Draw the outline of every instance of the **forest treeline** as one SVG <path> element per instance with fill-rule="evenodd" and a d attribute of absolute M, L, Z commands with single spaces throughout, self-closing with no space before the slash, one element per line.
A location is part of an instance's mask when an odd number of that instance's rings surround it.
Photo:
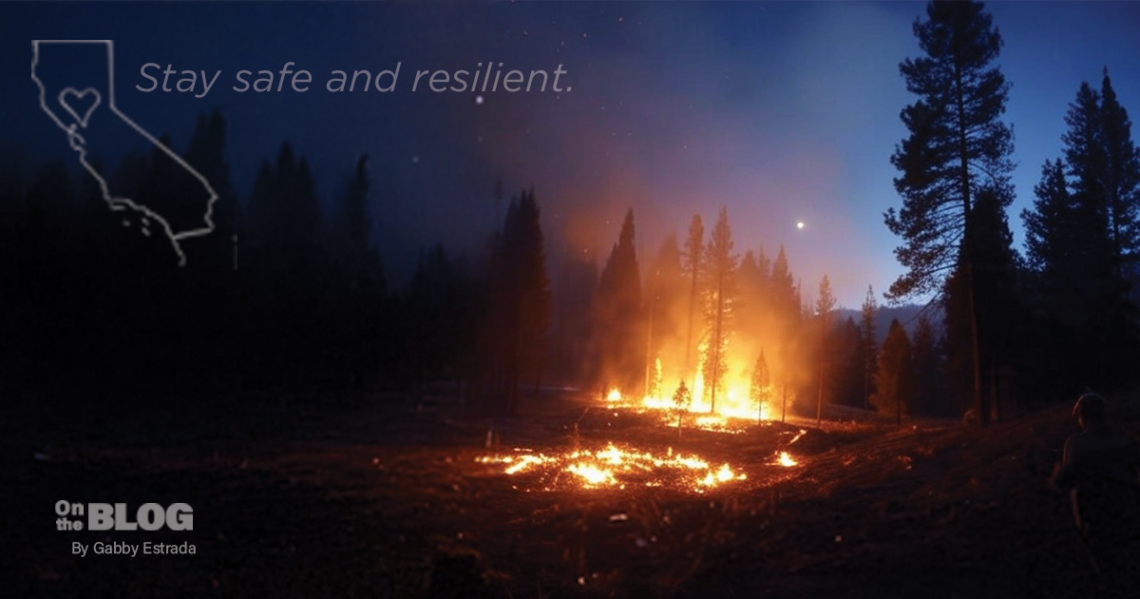
<path fill-rule="evenodd" d="M 841 318 L 827 276 L 812 285 L 809 305 L 783 248 L 735 248 L 730 214 L 695 215 L 650 251 L 639 254 L 634 212 L 627 212 L 604 263 L 547 259 L 540 195 L 532 188 L 509 197 L 505 216 L 479 250 L 462 254 L 441 244 L 424 246 L 409 284 L 390 285 L 374 243 L 369 205 L 386 200 L 365 156 L 346 170 L 336 201 L 321 201 L 306 158 L 286 143 L 259 169 L 249 198 L 239 198 L 231 183 L 223 114 L 202 115 L 181 156 L 209 181 L 219 197 L 213 209 L 214 233 L 181 241 L 188 263 L 181 268 L 162 234 L 146 235 L 109 209 L 94 178 L 63 160 L 27 166 L 15 154 L 0 166 L 0 387 L 78 392 L 74 397 L 158 395 L 187 392 L 317 392 L 333 397 L 416 396 L 445 386 L 478 414 L 512 414 L 522 396 L 555 384 L 717 405 L 749 397 L 815 417 L 826 403 L 873 408 L 899 419 L 910 414 L 999 418 L 1003 409 L 1056 401 L 1089 387 L 1106 392 L 1135 385 L 1140 354 L 1137 301 L 1140 275 L 1140 155 L 1131 137 L 1131 123 L 1106 70 L 1098 84 L 1080 83 L 1067 111 L 1062 155 L 1044 164 L 1032 207 L 1021 213 L 1027 233 L 1024 255 L 1014 247 L 1006 211 L 1017 193 L 1010 182 L 1013 130 L 1001 121 L 1009 85 L 994 64 L 1002 41 L 980 3 L 932 3 L 914 28 L 926 56 L 902 62 L 900 73 L 917 100 L 901 112 L 909 133 L 893 155 L 902 207 L 885 214 L 886 226 L 904 242 L 895 253 L 908 271 L 885 294 L 892 302 L 921 294 L 936 298 L 918 318 L 877 331 L 878 298 L 871 287 L 858 314 Z M 117 166 L 93 164 L 119 193 L 146 203 L 187 193 L 158 150 L 151 155 L 127 154 Z"/>
<path fill-rule="evenodd" d="M 951 394 L 972 396 L 973 416 L 983 423 L 1000 415 L 1003 396 L 1042 398 L 1071 397 L 1087 387 L 1106 392 L 1134 385 L 1138 348 L 1136 289 L 1140 243 L 1136 224 L 1140 207 L 1140 156 L 1131 137 L 1131 123 L 1113 88 L 1106 66 L 1098 89 L 1082 81 L 1066 115 L 1062 158 L 1045 163 L 1032 207 L 1021 214 L 1027 233 L 1025 256 L 1015 249 L 1006 213 L 1016 194 L 1011 182 L 1014 129 L 1002 120 L 1011 88 L 997 62 L 1004 41 L 982 2 L 933 2 L 912 26 L 922 54 L 899 63 L 900 73 L 914 99 L 899 115 L 908 132 L 890 159 L 900 174 L 894 182 L 903 204 L 886 212 L 885 223 L 902 241 L 895 254 L 908 271 L 892 284 L 887 295 L 895 299 L 938 291 L 945 313 L 945 369 Z"/>

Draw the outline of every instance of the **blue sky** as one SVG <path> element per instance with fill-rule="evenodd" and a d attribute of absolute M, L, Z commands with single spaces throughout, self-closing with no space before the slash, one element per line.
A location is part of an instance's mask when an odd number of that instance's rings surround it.
<path fill-rule="evenodd" d="M 495 220 L 494 179 L 502 176 L 508 190 L 535 185 L 553 262 L 572 256 L 603 260 L 627 207 L 635 209 L 643 252 L 653 252 L 667 232 L 682 232 L 694 212 L 711 221 L 722 204 L 729 209 L 738 250 L 762 248 L 772 254 L 783 243 L 808 296 L 827 272 L 843 306 L 857 307 L 869 283 L 880 293 L 900 271 L 891 250 L 899 242 L 882 225 L 882 212 L 898 204 L 889 157 L 905 133 L 897 114 L 910 100 L 896 66 L 919 51 L 910 26 L 924 11 L 924 3 L 772 3 L 535 3 L 425 6 L 368 4 L 220 3 L 4 4 L 0 10 L 0 86 L 7 91 L 0 117 L 0 149 L 17 149 L 32 161 L 69 154 L 64 137 L 40 112 L 29 72 L 31 39 L 115 39 L 118 107 L 150 132 L 171 132 L 177 150 L 188 140 L 197 112 L 220 107 L 230 122 L 230 155 L 239 195 L 247 197 L 257 165 L 287 139 L 311 161 L 326 201 L 336 196 L 360 152 L 373 156 L 377 242 L 391 271 L 406 274 L 418 248 L 440 241 L 465 252 L 477 247 Z M 1043 160 L 1060 155 L 1065 110 L 1083 79 L 1099 85 L 1102 67 L 1109 66 L 1120 99 L 1135 119 L 1140 108 L 1140 6 L 1134 3 L 998 2 L 987 5 L 1006 42 L 999 63 L 1013 85 L 1006 117 L 1015 126 L 1018 200 L 1009 213 L 1018 245 L 1022 240 L 1019 211 L 1030 204 Z M 471 69 L 488 60 L 523 69 L 564 67 L 571 93 L 486 94 L 481 104 L 470 93 L 409 93 L 412 69 Z M 150 84 L 137 73 L 145 62 L 223 74 L 205 99 L 177 93 L 142 93 L 133 86 Z M 230 88 L 239 69 L 278 71 L 288 60 L 314 73 L 310 93 L 239 94 Z M 401 62 L 401 85 L 395 94 L 330 94 L 321 87 L 332 69 L 389 69 Z"/>

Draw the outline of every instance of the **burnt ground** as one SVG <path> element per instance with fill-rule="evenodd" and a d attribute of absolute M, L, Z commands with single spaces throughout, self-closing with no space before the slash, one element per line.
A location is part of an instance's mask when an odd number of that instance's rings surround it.
<path fill-rule="evenodd" d="M 531 405 L 526 416 L 498 425 L 500 445 L 486 449 L 486 423 L 460 420 L 445 404 L 415 407 L 376 401 L 353 407 L 331 407 L 300 399 L 175 398 L 171 409 L 157 409 L 145 401 L 115 408 L 94 397 L 66 410 L 43 398 L 13 402 L 0 426 L 0 594 L 7 597 L 985 597 L 1087 596 L 1093 572 L 1071 521 L 1067 498 L 1048 488 L 1048 476 L 1073 423 L 1065 406 L 1022 415 L 984 430 L 935 421 L 900 427 L 875 423 L 830 423 L 821 430 L 772 422 L 737 435 L 686 430 L 680 438 L 641 415 L 584 408 L 572 401 L 550 399 Z M 667 486 L 585 490 L 567 481 L 503 474 L 501 465 L 477 463 L 477 457 L 521 447 L 553 450 L 612 440 L 699 453 L 711 462 L 728 461 L 749 477 L 699 494 Z M 130 516 L 143 503 L 189 503 L 194 509 L 193 531 L 56 531 L 54 505 L 59 501 L 128 503 Z M 72 556 L 71 543 L 149 541 L 194 544 L 195 556 Z M 800 465 L 785 469 L 771 463 L 776 451 L 790 450 Z"/>

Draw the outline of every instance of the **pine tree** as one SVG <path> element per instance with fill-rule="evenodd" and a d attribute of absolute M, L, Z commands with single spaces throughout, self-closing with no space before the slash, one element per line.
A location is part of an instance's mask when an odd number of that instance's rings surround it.
<path fill-rule="evenodd" d="M 933 325 L 924 312 L 919 316 L 915 329 L 912 345 L 916 400 L 915 413 L 949 415 L 944 406 L 941 381 L 942 364 L 939 358 Z"/>
<path fill-rule="evenodd" d="M 382 292 L 385 286 L 379 256 L 371 246 L 370 241 L 373 225 L 368 209 L 372 183 L 368 167 L 369 155 L 364 155 L 359 158 L 353 174 L 348 183 L 340 229 L 342 233 L 340 237 L 342 266 L 347 272 L 351 289 L 377 293 Z"/>
<path fill-rule="evenodd" d="M 417 385 L 430 377 L 443 377 L 455 374 L 467 354 L 473 331 L 473 313 L 471 301 L 473 286 L 459 263 L 449 256 L 440 243 L 429 250 L 420 252 L 417 268 L 404 295 L 401 310 L 403 328 L 400 343 L 400 357 L 408 364 Z M 359 349 L 370 358 L 375 352 Z"/>
<path fill-rule="evenodd" d="M 704 251 L 704 228 L 699 215 L 693 215 L 686 238 L 683 257 L 683 266 L 690 279 L 687 329 L 685 347 L 684 377 L 692 376 L 692 360 L 694 321 L 700 290 L 700 280 L 702 272 L 702 258 Z"/>
<path fill-rule="evenodd" d="M 480 354 L 471 391 L 473 401 L 470 405 L 496 416 L 514 414 L 518 407 L 519 389 L 523 375 L 531 375 L 536 389 L 540 385 L 547 333 L 551 319 L 551 296 L 549 279 L 546 273 L 544 240 L 540 223 L 540 210 L 533 190 L 523 192 L 509 203 L 501 235 L 496 237 L 487 286 L 485 325 L 479 338 Z"/>
<path fill-rule="evenodd" d="M 870 407 L 870 399 L 873 392 L 874 373 L 877 367 L 877 360 L 878 346 L 875 319 L 877 308 L 877 302 L 871 285 L 869 285 L 865 299 L 861 307 L 859 331 L 859 352 L 862 364 L 862 374 L 861 381 L 863 393 L 863 407 Z"/>
<path fill-rule="evenodd" d="M 797 344 L 796 337 L 801 334 L 801 297 L 789 267 L 789 262 L 782 244 L 773 263 L 768 281 L 768 293 L 773 321 L 772 332 L 778 343 L 767 347 L 776 355 L 775 361 L 782 367 L 776 373 L 780 387 L 782 404 L 786 402 L 788 388 L 799 381 L 793 375 L 796 371 L 788 366 L 795 364 L 808 363 L 810 356 L 801 356 L 797 350 L 802 344 Z M 810 375 L 808 381 L 802 381 L 810 386 Z"/>
<path fill-rule="evenodd" d="M 1058 382 L 1064 387 L 1074 391 L 1091 384 L 1103 389 L 1126 383 L 1135 376 L 1131 367 L 1137 356 L 1131 351 L 1140 335 L 1136 321 L 1137 309 L 1130 292 L 1131 284 L 1128 266 L 1137 254 L 1137 188 L 1140 183 L 1140 160 L 1132 140 L 1127 114 L 1119 103 L 1106 71 L 1100 94 L 1083 81 L 1065 116 L 1064 160 L 1045 165 L 1032 210 L 1023 211 L 1030 261 L 1036 276 L 1040 305 L 1055 329 L 1053 353 L 1063 357 L 1049 375 L 1067 377 Z"/>
<path fill-rule="evenodd" d="M 821 425 L 824 390 L 824 385 L 829 359 L 829 336 L 831 332 L 832 320 L 832 314 L 836 304 L 829 280 L 825 273 L 819 285 L 819 294 L 815 307 L 815 313 L 819 328 L 818 349 L 818 375 L 817 414 L 817 426 Z"/>
<path fill-rule="evenodd" d="M 1001 119 L 1010 87 L 995 63 L 1003 41 L 981 2 L 930 2 L 927 7 L 927 21 L 916 20 L 913 30 L 926 56 L 906 60 L 899 66 L 909 91 L 920 98 L 903 110 L 901 117 L 910 133 L 892 155 L 892 163 L 901 173 L 894 186 L 904 200 L 900 212 L 891 208 L 884 217 L 887 227 L 906 242 L 896 250 L 896 256 L 908 271 L 892 284 L 888 296 L 897 299 L 937 290 L 950 270 L 962 265 L 973 350 L 973 400 L 984 423 L 988 421 L 988 400 L 983 393 L 977 316 L 982 308 L 974 296 L 973 271 L 979 262 L 974 253 L 973 205 L 981 185 L 1000 185 L 1011 171 L 1012 131 Z"/>
<path fill-rule="evenodd" d="M 871 401 L 880 414 L 895 414 L 896 423 L 901 424 L 902 413 L 910 413 L 913 407 L 914 395 L 914 372 L 912 360 L 912 347 L 906 332 L 898 320 L 893 319 L 879 354 L 878 369 L 876 375 L 876 392 Z"/>
<path fill-rule="evenodd" d="M 566 381 L 599 381 L 600 374 L 595 370 L 594 351 L 592 336 L 595 332 L 593 319 L 595 298 L 598 282 L 598 267 L 593 257 L 580 261 L 572 258 L 564 260 L 560 269 L 556 291 L 552 295 L 556 303 L 555 309 L 557 314 L 551 347 L 550 375 Z"/>
<path fill-rule="evenodd" d="M 209 115 L 200 114 L 192 137 L 183 156 L 184 160 L 206 179 L 218 197 L 210 207 L 210 220 L 214 230 L 208 235 L 193 239 L 190 249 L 197 250 L 203 254 L 196 262 L 204 262 L 205 269 L 216 279 L 224 275 L 220 271 L 226 270 L 233 271 L 231 264 L 233 237 L 239 234 L 238 227 L 240 215 L 240 209 L 233 186 L 229 162 L 226 157 L 227 135 L 227 124 L 219 109 Z M 190 264 L 195 262 L 191 256 Z"/>
<path fill-rule="evenodd" d="M 798 323 L 800 314 L 800 296 L 792 275 L 784 247 L 781 244 L 776 258 L 772 266 L 771 282 L 772 286 L 772 301 L 774 310 L 787 330 L 794 328 Z"/>
<path fill-rule="evenodd" d="M 1102 263 L 1111 259 L 1111 248 L 1108 201 L 1103 182 L 1106 160 L 1102 138 L 1099 94 L 1086 82 L 1082 82 L 1074 102 L 1070 104 L 1065 119 L 1068 129 L 1063 135 L 1065 161 L 1068 168 L 1067 174 L 1071 179 L 1071 192 L 1073 208 L 1067 225 L 1083 232 L 1078 247 L 1074 247 L 1080 254 L 1080 261 L 1095 260 Z"/>
<path fill-rule="evenodd" d="M 763 295 L 764 274 L 760 271 L 755 254 L 750 250 L 745 252 L 738 265 L 737 274 L 738 299 L 737 306 L 737 319 L 739 330 L 746 333 L 750 336 L 755 336 L 762 328 L 761 323 L 764 315 L 763 304 Z"/>
<path fill-rule="evenodd" d="M 235 331 L 240 329 L 240 303 L 238 261 L 240 207 L 232 183 L 230 166 L 226 156 L 226 122 L 220 111 L 216 109 L 211 115 L 200 114 L 193 135 L 182 158 L 208 181 L 217 197 L 209 208 L 209 221 L 213 228 L 212 233 L 183 240 L 180 245 L 187 256 L 186 273 L 186 308 L 178 311 L 184 338 L 184 368 L 180 385 L 189 385 L 212 379 L 224 381 L 236 374 L 231 366 L 240 361 L 240 339 Z"/>
<path fill-rule="evenodd" d="M 760 405 L 760 413 L 757 417 L 762 417 L 764 406 L 770 402 L 772 395 L 772 388 L 771 377 L 766 359 L 762 350 L 758 356 L 753 367 L 750 389 L 750 398 L 755 401 Z"/>
<path fill-rule="evenodd" d="M 601 347 L 599 352 L 606 382 L 628 392 L 643 382 L 645 348 L 641 328 L 641 311 L 642 305 L 640 272 L 636 252 L 636 237 L 633 211 L 628 209 L 617 241 L 613 248 L 600 276 L 596 306 L 599 315 L 597 319 Z"/>
<path fill-rule="evenodd" d="M 1135 262 L 1140 252 L 1140 172 L 1140 152 L 1132 140 L 1131 123 L 1126 110 L 1119 102 L 1106 68 L 1104 70 L 1101 91 L 1100 124 L 1105 163 L 1101 183 L 1105 194 L 1112 242 L 1112 249 L 1116 262 L 1118 277 L 1124 277 L 1124 265 Z"/>
<path fill-rule="evenodd" d="M 533 189 L 520 194 L 514 213 L 514 222 L 504 230 L 504 254 L 510 279 L 508 286 L 516 296 L 509 304 L 516 308 L 517 324 L 513 328 L 517 330 L 511 357 L 521 375 L 525 372 L 533 375 L 535 390 L 540 385 L 545 344 L 545 337 L 550 325 L 551 315 L 551 296 L 549 278 L 546 271 L 546 258 L 543 235 L 540 223 L 540 212 Z M 516 410 L 517 388 L 513 386 L 510 391 L 512 414 Z"/>
<path fill-rule="evenodd" d="M 833 387 L 836 391 L 834 398 L 836 403 L 853 407 L 869 407 L 869 400 L 864 394 L 865 384 L 866 362 L 862 350 L 862 342 L 860 328 L 853 316 L 848 316 L 842 323 L 834 329 L 832 335 L 834 374 L 835 383 Z"/>
<path fill-rule="evenodd" d="M 999 406 L 994 402 L 998 390 L 993 387 L 997 372 L 1014 368 L 1024 362 L 1025 345 L 1021 341 L 1027 329 L 1020 289 L 1021 258 L 1012 247 L 1012 236 L 1004 209 L 1012 200 L 1012 189 L 1009 185 L 995 186 L 987 184 L 979 187 L 972 213 L 975 230 L 974 256 L 977 262 L 972 270 L 973 294 L 967 286 L 967 269 L 962 265 L 946 281 L 943 293 L 948 360 L 947 371 L 957 395 L 968 396 L 974 378 L 973 359 L 977 356 L 983 381 L 987 381 L 985 409 L 989 410 L 981 419 L 997 418 Z M 974 305 L 985 308 L 976 316 L 978 347 L 974 349 L 970 305 L 972 297 Z M 959 260 L 965 260 L 963 251 Z"/>
<path fill-rule="evenodd" d="M 264 383 L 298 385 L 310 382 L 313 369 L 322 363 L 322 342 L 314 343 L 326 334 L 317 308 L 321 294 L 322 258 L 321 248 L 322 226 L 320 203 L 306 158 L 297 159 L 290 145 L 284 142 L 274 164 L 263 163 L 255 182 L 248 209 L 249 251 L 247 274 L 243 277 L 248 309 L 245 318 L 254 335 L 247 337 L 246 354 L 260 362 L 254 370 Z"/>
<path fill-rule="evenodd" d="M 711 411 L 715 413 L 717 393 L 723 386 L 728 367 L 727 352 L 729 340 L 734 329 L 735 305 L 737 291 L 735 278 L 738 258 L 733 251 L 733 243 L 726 208 L 722 207 L 705 249 L 707 301 L 706 305 L 707 349 L 705 360 L 705 374 L 706 388 L 710 394 Z"/>
<path fill-rule="evenodd" d="M 1030 267 L 1042 277 L 1050 288 L 1059 286 L 1074 266 L 1070 252 L 1074 245 L 1076 232 L 1072 224 L 1072 199 L 1068 190 L 1063 161 L 1046 160 L 1042 168 L 1041 180 L 1034 188 L 1036 198 L 1033 203 L 1033 208 L 1023 210 L 1021 214 L 1026 232 L 1027 259 Z"/>
<path fill-rule="evenodd" d="M 361 155 L 348 181 L 336 222 L 327 241 L 335 258 L 327 277 L 337 284 L 323 284 L 328 300 L 326 319 L 332 323 L 328 328 L 333 329 L 351 390 L 360 390 L 379 350 L 386 291 L 383 270 L 379 255 L 371 245 L 372 221 L 368 213 L 372 182 L 368 166 L 369 155 Z M 450 264 L 441 246 L 427 256 L 421 255 L 417 268 L 417 277 L 424 270 L 426 280 L 449 279 L 440 273 L 450 274 Z M 453 315 L 441 315 L 445 320 Z"/>
<path fill-rule="evenodd" d="M 660 358 L 667 373 L 683 372 L 684 349 L 681 345 L 685 334 L 685 316 L 688 304 L 689 282 L 682 265 L 682 253 L 676 235 L 670 234 L 662 241 L 652 266 L 649 333 L 649 365 L 656 367 L 655 362 Z"/>

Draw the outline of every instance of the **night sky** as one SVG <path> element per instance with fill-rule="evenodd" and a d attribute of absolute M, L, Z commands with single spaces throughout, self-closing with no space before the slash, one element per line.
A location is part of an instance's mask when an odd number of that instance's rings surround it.
<path fill-rule="evenodd" d="M 683 231 L 694 212 L 711 222 L 720 206 L 728 206 L 738 251 L 762 247 L 772 255 L 782 242 L 810 300 L 821 274 L 828 273 L 842 306 L 858 307 L 868 284 L 883 292 L 900 270 L 891 250 L 899 243 L 882 224 L 882 212 L 898 204 L 889 157 L 905 133 L 897 114 L 911 100 L 898 73 L 898 62 L 919 52 L 910 24 L 924 12 L 924 3 L 575 3 L 440 5 L 229 3 L 0 4 L 0 89 L 4 89 L 4 110 L 0 111 L 0 153 L 19 152 L 30 165 L 58 156 L 74 163 L 64 135 L 40 109 L 30 68 L 32 39 L 114 39 L 117 107 L 152 134 L 171 133 L 176 151 L 184 150 L 199 112 L 220 107 L 230 123 L 230 157 L 237 194 L 246 201 L 259 162 L 273 157 L 284 139 L 309 158 L 325 202 L 339 195 L 361 152 L 373 157 L 375 241 L 396 281 L 408 275 L 418 248 L 440 242 L 469 254 L 484 240 L 496 221 L 494 181 L 502 177 L 508 192 L 533 185 L 541 204 L 552 273 L 569 254 L 604 259 L 627 207 L 635 209 L 641 252 L 653 253 L 666 233 Z M 1019 211 L 1030 204 L 1043 160 L 1060 156 L 1064 114 L 1082 79 L 1099 87 L 1102 68 L 1108 66 L 1121 101 L 1135 121 L 1140 107 L 1140 3 L 997 2 L 987 5 L 1006 43 L 998 61 L 1012 86 L 1006 121 L 1014 124 L 1017 199 L 1009 215 L 1018 248 L 1023 241 Z M 505 70 L 565 69 L 561 84 L 571 92 L 477 93 L 410 91 L 416 69 L 472 70 L 492 60 Z M 135 85 L 151 86 L 138 70 L 147 63 L 221 74 L 209 94 L 140 92 Z M 234 92 L 236 71 L 280 70 L 290 60 L 314 76 L 308 92 Z M 402 65 L 396 92 L 329 92 L 323 87 L 332 70 L 389 69 Z"/>

